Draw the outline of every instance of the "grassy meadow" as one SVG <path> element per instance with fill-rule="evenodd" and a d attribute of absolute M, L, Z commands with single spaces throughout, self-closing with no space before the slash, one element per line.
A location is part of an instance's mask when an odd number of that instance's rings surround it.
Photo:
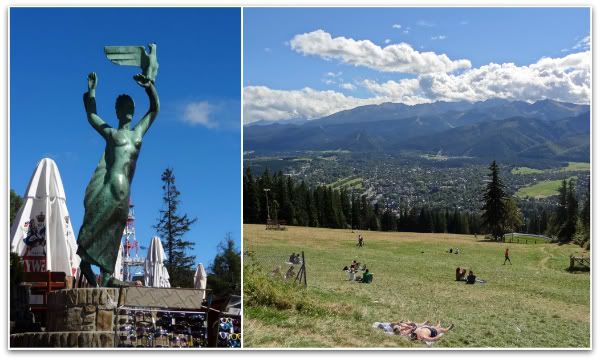
<path fill-rule="evenodd" d="M 530 174 L 539 174 L 557 172 L 585 171 L 590 171 L 590 163 L 584 162 L 568 162 L 567 166 L 561 168 L 543 169 L 545 170 L 526 167 L 517 167 L 512 169 L 510 173 L 517 175 L 521 174 L 525 175 Z"/>
<path fill-rule="evenodd" d="M 372 322 L 388 322 L 407 319 L 419 322 L 428 320 L 448 325 L 454 322 L 455 328 L 431 346 L 437 348 L 447 347 L 510 348 L 590 347 L 590 277 L 588 272 L 568 272 L 569 255 L 583 252 L 578 246 L 549 244 L 505 244 L 488 242 L 474 236 L 445 234 L 395 233 L 361 231 L 366 247 L 355 247 L 359 231 L 290 227 L 283 231 L 266 231 L 264 225 L 244 225 L 244 249 L 253 255 L 245 258 L 244 281 L 244 346 L 252 348 L 323 347 L 427 347 L 424 343 L 411 341 L 403 337 L 386 335 L 382 330 L 371 328 Z M 283 280 L 273 281 L 270 272 L 277 266 L 287 269 L 286 262 L 291 252 L 305 252 L 308 288 L 285 284 Z M 372 284 L 349 282 L 342 268 L 354 259 L 366 264 L 375 277 Z M 456 267 L 471 269 L 487 284 L 468 285 L 453 280 Z M 512 265 L 503 265 L 505 245 L 510 248 Z M 461 249 L 459 255 L 447 253 L 450 247 Z"/>
<path fill-rule="evenodd" d="M 520 188 L 514 195 L 521 198 L 531 197 L 532 198 L 542 198 L 557 195 L 559 194 L 559 189 L 561 186 L 563 180 L 546 180 L 524 187 Z M 573 176 L 568 178 L 567 177 L 567 182 L 578 177 Z"/>

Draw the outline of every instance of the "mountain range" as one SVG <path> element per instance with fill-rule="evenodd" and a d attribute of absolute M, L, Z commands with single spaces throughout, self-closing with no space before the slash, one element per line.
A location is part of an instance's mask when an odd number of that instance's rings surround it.
<path fill-rule="evenodd" d="M 409 106 L 404 104 L 391 103 L 363 106 L 339 112 L 319 119 L 303 122 L 296 121 L 284 124 L 278 123 L 251 123 L 244 128 L 244 149 L 269 152 L 304 150 L 349 150 L 355 152 L 386 151 L 411 151 L 434 152 L 452 156 L 465 156 L 502 159 L 529 158 L 548 158 L 589 162 L 590 106 L 547 100 L 531 103 L 498 99 L 492 99 L 480 102 L 439 102 Z"/>

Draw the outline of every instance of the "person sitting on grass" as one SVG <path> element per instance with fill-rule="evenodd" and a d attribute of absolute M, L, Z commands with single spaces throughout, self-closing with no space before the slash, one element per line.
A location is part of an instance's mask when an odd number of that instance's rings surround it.
<path fill-rule="evenodd" d="M 456 281 L 465 281 L 466 269 L 462 269 L 459 267 L 457 267 L 456 270 L 455 275 Z"/>
<path fill-rule="evenodd" d="M 363 283 L 371 283 L 373 278 L 373 274 L 368 271 L 370 270 L 366 269 L 365 268 L 365 272 L 363 274 L 361 281 Z"/>
<path fill-rule="evenodd" d="M 469 270 L 469 272 L 466 281 L 467 284 L 474 284 L 476 280 L 476 276 L 474 274 L 472 270 Z"/>
<path fill-rule="evenodd" d="M 283 276 L 280 265 L 277 265 L 273 270 L 271 274 L 272 274 L 273 277 L 281 279 Z"/>
<path fill-rule="evenodd" d="M 286 280 L 289 279 L 293 278 L 295 275 L 294 266 L 292 265 L 288 270 L 286 273 L 285 278 Z"/>
<path fill-rule="evenodd" d="M 356 271 L 351 265 L 350 269 L 348 266 L 345 266 L 342 270 L 348 273 L 348 281 L 354 281 L 355 279 L 355 275 Z"/>

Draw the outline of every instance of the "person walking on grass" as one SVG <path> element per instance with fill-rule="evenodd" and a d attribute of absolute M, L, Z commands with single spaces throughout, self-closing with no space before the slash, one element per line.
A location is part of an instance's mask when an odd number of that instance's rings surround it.
<path fill-rule="evenodd" d="M 506 263 L 507 260 L 511 266 L 512 264 L 512 263 L 509 256 L 509 248 L 506 248 L 505 251 L 505 259 L 503 265 L 507 264 Z"/>
<path fill-rule="evenodd" d="M 361 234 L 359 234 L 358 238 L 358 242 L 357 246 L 359 247 L 363 247 L 363 238 Z"/>

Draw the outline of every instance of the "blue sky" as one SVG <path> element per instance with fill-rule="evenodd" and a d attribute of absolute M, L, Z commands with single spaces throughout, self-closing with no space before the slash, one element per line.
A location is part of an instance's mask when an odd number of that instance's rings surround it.
<path fill-rule="evenodd" d="M 584 103 L 588 101 L 589 87 L 581 82 L 590 81 L 588 64 L 592 59 L 589 51 L 590 12 L 587 8 L 285 8 L 249 8 L 244 10 L 244 56 L 245 122 L 260 120 L 281 120 L 297 117 L 314 118 L 335 110 L 361 105 L 368 99 L 373 103 L 384 101 L 404 102 L 409 104 L 441 100 L 448 101 L 464 100 L 479 101 L 492 97 L 503 97 L 514 100 L 534 101 L 545 98 Z M 393 46 L 408 43 L 414 64 L 424 57 L 414 53 L 433 53 L 425 56 L 440 58 L 445 55 L 451 62 L 465 60 L 470 64 L 454 69 L 427 68 L 427 64 L 418 71 L 391 69 L 386 65 L 404 59 L 402 54 L 391 59 Z M 555 68 L 566 73 L 579 87 L 573 90 L 567 82 L 552 85 L 552 80 L 521 91 L 520 81 L 535 83 L 544 75 L 544 71 Z M 503 89 L 496 89 L 490 84 L 498 74 L 512 77 Z M 367 66 L 368 62 L 377 61 L 379 51 L 383 52 L 380 61 L 390 63 Z M 536 64 L 543 58 L 558 59 L 551 64 Z M 480 76 L 486 77 L 490 82 L 473 84 Z M 499 69 L 488 69 L 488 64 L 497 64 Z M 577 62 L 574 70 L 564 64 Z M 469 87 L 471 91 L 459 91 L 461 86 Z M 574 56 L 562 62 L 569 54 Z M 388 54 L 383 54 L 389 45 Z"/>
<path fill-rule="evenodd" d="M 229 231 L 240 247 L 241 232 L 240 117 L 240 9 L 196 8 L 12 8 L 10 15 L 10 187 L 22 196 L 38 161 L 44 157 L 55 159 L 62 177 L 74 230 L 78 232 L 83 216 L 83 200 L 85 189 L 104 149 L 104 142 L 87 121 L 81 97 L 87 89 L 87 74 L 94 70 L 98 75 L 97 106 L 99 115 L 112 126 L 117 126 L 114 104 L 116 97 L 123 93 L 131 95 L 136 103 L 135 122 L 148 110 L 147 94 L 131 79 L 139 68 L 113 65 L 103 54 L 103 45 L 146 45 L 151 42 L 157 43 L 159 70 L 156 82 L 161 104 L 161 112 L 145 137 L 133 181 L 131 197 L 135 206 L 137 238 L 141 245 L 148 245 L 155 232 L 153 228 L 162 206 L 161 174 L 166 167 L 173 167 L 181 200 L 180 212 L 199 219 L 185 238 L 195 242 L 196 261 L 211 265 L 219 243 Z"/>

